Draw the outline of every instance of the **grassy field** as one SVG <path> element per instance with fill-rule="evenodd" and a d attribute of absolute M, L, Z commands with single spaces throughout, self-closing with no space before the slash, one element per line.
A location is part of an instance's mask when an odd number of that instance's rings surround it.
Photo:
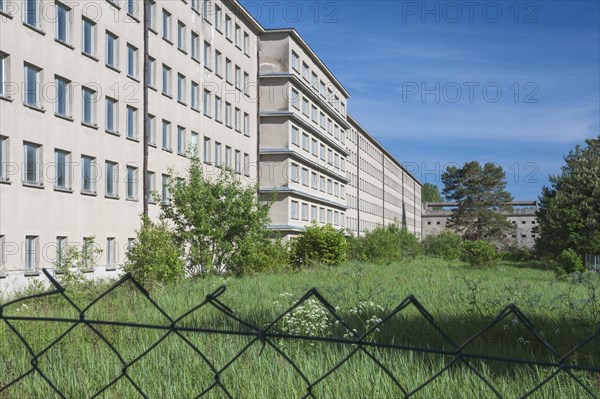
<path fill-rule="evenodd" d="M 600 323 L 600 284 L 596 278 L 585 284 L 556 281 L 552 272 L 534 269 L 525 264 L 501 264 L 494 268 L 474 270 L 464 264 L 425 258 L 409 263 L 384 266 L 350 263 L 337 268 L 312 269 L 290 274 L 264 275 L 237 279 L 207 278 L 153 290 L 150 295 L 174 319 L 203 301 L 206 295 L 226 284 L 227 290 L 219 298 L 238 317 L 262 329 L 313 286 L 336 308 L 339 315 L 361 334 L 388 314 L 409 295 L 414 295 L 453 341 L 461 344 L 484 327 L 510 303 L 515 303 L 534 324 L 538 332 L 562 355 L 595 331 Z M 275 348 L 285 353 L 300 369 L 308 381 L 315 382 L 354 349 L 354 345 L 275 339 L 272 346 L 256 342 L 220 374 L 219 381 L 235 398 L 295 398 L 307 395 L 307 385 L 298 372 Z M 194 398 L 215 382 L 214 372 L 183 338 L 195 345 L 219 371 L 254 337 L 185 332 L 181 336 L 171 333 L 155 349 L 128 368 L 127 374 L 150 398 Z M 79 325 L 58 344 L 38 357 L 39 369 L 69 398 L 89 397 L 121 373 L 123 366 L 119 359 L 98 336 L 85 326 Z M 477 370 L 494 385 L 499 393 L 507 398 L 520 397 L 552 373 L 552 369 L 470 359 L 464 362 L 459 361 L 412 397 L 417 398 L 488 398 L 497 397 L 471 369 Z M 315 398 L 396 398 L 405 395 L 370 357 L 360 351 L 350 360 L 311 389 Z M 552 362 L 559 358 L 544 347 L 516 316 L 510 315 L 467 346 L 465 352 Z M 366 340 L 422 348 L 453 350 L 453 346 L 411 305 L 379 326 Z M 86 311 L 86 319 L 121 321 L 168 326 L 170 322 L 129 284 L 125 284 Z M 413 390 L 442 368 L 452 357 L 398 349 L 370 348 L 369 352 L 386 366 L 405 390 Z M 307 333 L 333 337 L 348 337 L 349 333 L 316 301 L 310 300 L 274 325 L 270 331 L 291 334 Z M 165 334 L 166 330 L 109 326 L 95 326 L 116 348 L 126 363 L 134 360 Z M 31 368 L 31 361 L 25 349 L 4 322 L 0 322 L 0 387 Z M 44 298 L 4 308 L 4 315 L 68 317 L 79 318 L 78 313 L 59 299 Z M 31 321 L 12 321 L 13 325 L 25 336 L 35 352 L 39 352 L 69 327 L 68 323 L 51 324 Z M 208 305 L 190 314 L 177 325 L 251 331 Z M 564 371 L 530 398 L 581 398 L 592 397 Z M 0 398 L 58 398 L 36 372 L 0 394 Z M 570 363 L 600 366 L 600 336 L 568 359 Z M 141 398 L 127 379 L 123 378 L 99 397 L 108 398 Z M 600 396 L 600 374 L 573 372 L 595 395 Z M 218 386 L 205 396 L 219 399 L 228 396 Z M 78 304 L 85 306 L 90 298 L 77 297 Z"/>

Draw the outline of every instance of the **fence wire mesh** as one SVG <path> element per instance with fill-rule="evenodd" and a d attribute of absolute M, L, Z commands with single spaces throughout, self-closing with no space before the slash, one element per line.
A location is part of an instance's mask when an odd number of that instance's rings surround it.
<path fill-rule="evenodd" d="M 201 398 L 218 389 L 223 397 L 232 398 L 236 397 L 223 380 L 222 375 L 252 347 L 260 346 L 260 355 L 265 348 L 273 349 L 289 364 L 301 379 L 306 388 L 302 398 L 319 398 L 314 389 L 358 354 L 362 354 L 371 360 L 399 390 L 404 398 L 414 397 L 455 365 L 461 365 L 472 372 L 487 389 L 491 397 L 505 398 L 500 392 L 472 361 L 501 363 L 550 370 L 548 375 L 520 397 L 530 397 L 560 375 L 565 375 L 580 386 L 589 398 L 598 398 L 597 390 L 587 384 L 577 373 L 584 372 L 600 375 L 598 359 L 583 364 L 578 354 L 585 346 L 600 344 L 600 326 L 589 336 L 565 353 L 560 353 L 539 333 L 530 319 L 516 305 L 509 305 L 505 308 L 483 328 L 462 343 L 453 340 L 414 296 L 408 296 L 388 314 L 360 334 L 355 330 L 338 314 L 338 310 L 315 289 L 310 290 L 271 322 L 261 327 L 239 318 L 220 298 L 225 291 L 224 285 L 205 297 L 203 301 L 176 318 L 169 315 L 130 274 L 126 275 L 85 307 L 78 306 L 61 285 L 47 270 L 42 269 L 51 284 L 51 289 L 44 293 L 31 295 L 0 305 L 0 318 L 24 346 L 29 356 L 31 368 L 7 383 L 0 375 L 0 398 L 30 375 L 38 375 L 57 396 L 63 398 L 69 397 L 40 366 L 40 359 L 70 335 L 79 326 L 84 326 L 107 346 L 120 363 L 121 369 L 119 374 L 101 386 L 90 398 L 104 397 L 110 388 L 122 382 L 129 383 L 142 398 L 151 397 L 129 371 L 170 337 L 177 337 L 210 368 L 214 380 L 193 397 Z M 541 360 L 468 352 L 468 347 L 476 340 L 509 317 L 520 322 L 530 332 L 540 347 L 545 348 L 551 360 Z M 131 283 L 167 322 L 162 324 L 136 322 L 101 320 L 88 317 L 91 308 L 127 282 Z M 410 307 L 416 311 L 429 326 L 438 333 L 446 345 L 442 348 L 436 348 L 377 341 L 373 337 L 374 333 L 389 320 Z M 375 352 L 379 349 L 435 355 L 448 359 L 443 367 L 411 390 L 380 360 Z M 274 327 L 308 301 L 317 301 L 346 333 L 342 337 L 294 334 L 280 331 Z M 309 378 L 299 365 L 282 348 L 281 341 L 342 345 L 348 348 L 347 353 L 330 368 L 316 379 Z M 103 331 L 103 327 L 125 327 L 147 331 L 151 330 L 160 332 L 159 338 L 130 360 L 126 360 L 117 347 Z M 247 338 L 248 342 L 219 368 L 190 338 L 190 334 L 198 334 L 241 337 Z M 8 315 L 7 310 L 16 305 L 32 299 L 55 296 L 62 297 L 79 316 L 75 317 L 44 317 L 17 315 Z M 42 322 L 39 333 L 44 334 L 43 323 L 60 323 L 69 327 L 40 350 L 35 350 L 21 331 L 14 324 L 19 322 Z M 193 313 L 208 306 L 243 328 L 217 328 L 210 326 L 191 325 L 184 319 Z"/>

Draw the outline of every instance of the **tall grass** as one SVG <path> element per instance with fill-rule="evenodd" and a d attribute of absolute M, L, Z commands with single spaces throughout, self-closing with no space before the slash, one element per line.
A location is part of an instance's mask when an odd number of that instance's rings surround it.
<path fill-rule="evenodd" d="M 350 263 L 337 268 L 313 268 L 294 273 L 234 278 L 215 277 L 190 281 L 153 290 L 150 294 L 171 317 L 176 318 L 199 303 L 222 284 L 228 289 L 219 299 L 233 310 L 236 316 L 256 326 L 265 327 L 313 286 L 338 310 L 341 317 L 360 333 L 370 326 L 367 319 L 384 317 L 408 295 L 414 295 L 455 343 L 461 344 L 484 327 L 509 303 L 515 303 L 535 325 L 537 331 L 563 355 L 599 327 L 600 315 L 588 286 L 556 281 L 552 273 L 506 263 L 492 269 L 471 269 L 463 264 L 425 258 L 409 263 L 384 266 Z M 354 349 L 353 345 L 275 339 L 270 346 L 257 341 L 220 374 L 218 380 L 236 398 L 292 398 L 307 394 L 307 384 L 303 377 L 275 348 L 286 354 L 297 366 L 310 383 L 314 383 Z M 184 333 L 180 336 L 171 333 L 157 347 L 131 366 L 126 373 L 150 398 L 192 398 L 215 383 L 215 372 L 188 344 L 184 338 L 197 347 L 219 371 L 254 338 L 212 334 Z M 122 363 L 103 341 L 87 327 L 79 325 L 58 344 L 39 357 L 39 368 L 67 397 L 80 398 L 92 395 L 122 372 Z M 470 359 L 454 365 L 413 397 L 418 398 L 478 398 L 497 397 L 470 368 L 480 371 L 504 397 L 520 397 L 549 375 L 554 370 Z M 403 393 L 386 373 L 364 352 L 360 351 L 346 363 L 310 389 L 317 398 L 367 398 L 402 397 Z M 465 347 L 465 352 L 555 362 L 558 356 L 548 352 L 517 318 L 510 316 Z M 413 308 L 409 308 L 385 322 L 367 339 L 415 347 L 452 350 L 453 346 Z M 124 285 L 93 306 L 86 314 L 87 319 L 135 322 L 168 326 L 170 322 L 130 285 Z M 410 391 L 426 381 L 449 362 L 452 357 L 411 351 L 369 348 L 369 352 L 386 366 L 404 389 Z M 115 346 L 125 362 L 133 361 L 168 331 L 109 326 L 97 326 L 98 330 Z M 0 323 L 0 387 L 31 368 L 30 358 L 22 345 L 4 323 Z M 62 300 L 48 297 L 4 309 L 4 314 L 79 318 L 78 314 Z M 42 350 L 70 326 L 66 323 L 12 322 L 37 352 Z M 1 394 L 0 398 L 57 398 L 39 374 L 34 373 Z M 210 306 L 196 311 L 181 321 L 180 325 L 249 330 Z M 537 398 L 586 398 L 588 394 L 564 372 L 530 397 Z M 579 364 L 600 366 L 600 336 L 569 360 Z M 139 396 L 128 380 L 123 378 L 100 397 L 107 398 L 133 398 Z M 311 324 L 310 315 L 296 313 L 294 319 L 282 319 L 272 330 L 283 332 L 297 324 Z M 600 396 L 600 375 L 577 371 L 576 376 Z M 328 335 L 339 337 L 347 333 L 327 315 Z M 209 399 L 226 397 L 218 386 L 208 393 Z M 78 297 L 81 306 L 85 306 L 92 298 Z"/>

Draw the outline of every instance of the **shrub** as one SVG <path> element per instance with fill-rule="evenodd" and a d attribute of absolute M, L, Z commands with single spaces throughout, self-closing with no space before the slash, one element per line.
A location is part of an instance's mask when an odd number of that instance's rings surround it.
<path fill-rule="evenodd" d="M 175 242 L 172 234 L 167 227 L 165 223 L 156 224 L 148 219 L 143 219 L 141 227 L 136 233 L 136 238 L 132 246 L 127 252 L 127 262 L 124 266 L 124 271 L 131 273 L 136 280 L 143 285 L 147 285 L 155 283 L 171 283 L 181 278 L 185 275 L 185 266 L 183 261 L 181 252 Z"/>
<path fill-rule="evenodd" d="M 347 260 L 354 260 L 359 261 L 363 259 L 362 252 L 362 243 L 361 239 L 352 235 L 348 235 L 346 239 L 347 241 Z"/>
<path fill-rule="evenodd" d="M 292 241 L 291 250 L 292 263 L 297 267 L 309 266 L 318 263 L 333 266 L 337 265 L 346 260 L 347 249 L 348 245 L 343 231 L 335 229 L 332 225 L 318 226 L 314 224 L 306 228 L 305 232 Z"/>
<path fill-rule="evenodd" d="M 481 240 L 474 241 L 463 241 L 460 259 L 468 263 L 474 267 L 491 266 L 498 257 L 498 252 L 495 246 L 488 242 Z"/>
<path fill-rule="evenodd" d="M 420 252 L 420 244 L 417 238 L 412 234 L 394 224 L 383 226 L 366 233 L 360 240 L 360 251 L 363 260 L 379 264 L 388 264 L 397 261 L 409 259 L 414 259 Z"/>
<path fill-rule="evenodd" d="M 57 258 L 54 264 L 54 268 L 57 275 L 57 279 L 63 287 L 72 291 L 84 291 L 95 284 L 84 276 L 86 272 L 94 269 L 100 256 L 103 252 L 95 242 L 95 237 L 86 237 L 80 249 L 76 244 L 67 243 L 60 257 Z"/>
<path fill-rule="evenodd" d="M 515 262 L 524 262 L 531 261 L 535 259 L 534 252 L 533 250 L 527 247 L 520 245 L 511 245 L 506 248 L 502 251 L 501 255 L 504 260 Z"/>
<path fill-rule="evenodd" d="M 585 271 L 585 267 L 581 258 L 574 250 L 569 248 L 562 251 L 559 256 L 557 260 L 553 264 L 553 268 L 557 276 L 563 276 L 568 275 L 572 273 Z"/>
<path fill-rule="evenodd" d="M 244 268 L 232 268 L 226 271 L 237 276 L 267 272 L 274 272 L 281 271 L 290 265 L 290 255 L 289 246 L 278 237 L 271 239 L 267 237 L 260 237 L 247 240 L 242 244 L 243 248 L 238 253 L 243 259 L 238 262 L 233 262 L 233 264 L 244 264 Z"/>
<path fill-rule="evenodd" d="M 423 252 L 428 255 L 444 259 L 449 261 L 459 259 L 461 254 L 462 238 L 458 235 L 450 231 L 443 231 L 439 234 L 434 236 L 429 236 L 422 241 Z"/>

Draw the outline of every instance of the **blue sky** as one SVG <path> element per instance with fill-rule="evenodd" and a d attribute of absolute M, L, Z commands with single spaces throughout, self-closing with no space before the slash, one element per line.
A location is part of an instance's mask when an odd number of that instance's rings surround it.
<path fill-rule="evenodd" d="M 481 1 L 477 2 L 419 1 L 241 1 L 264 27 L 295 27 L 351 94 L 348 111 L 422 181 L 441 185 L 440 174 L 446 165 L 468 161 L 495 162 L 503 166 L 507 174 L 508 189 L 517 200 L 536 199 L 550 174 L 558 174 L 565 154 L 577 144 L 600 133 L 600 10 L 598 1 Z"/>

